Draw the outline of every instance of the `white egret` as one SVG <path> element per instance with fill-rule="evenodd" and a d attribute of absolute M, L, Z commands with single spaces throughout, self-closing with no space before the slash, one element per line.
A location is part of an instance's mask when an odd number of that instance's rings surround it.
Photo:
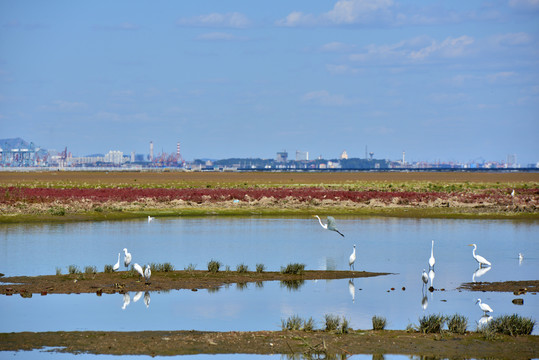
<path fill-rule="evenodd" d="M 151 276 L 151 272 L 150 265 L 147 265 L 147 266 L 144 272 L 144 275 L 146 283 L 150 283 L 149 282 Z"/>
<path fill-rule="evenodd" d="M 152 217 L 148 215 L 148 223 L 149 223 L 154 220 L 154 217 Z"/>
<path fill-rule="evenodd" d="M 138 272 L 141 278 L 144 277 L 144 272 L 142 268 L 138 263 L 134 263 L 133 267 L 136 272 L 137 270 L 137 274 Z"/>
<path fill-rule="evenodd" d="M 120 253 L 118 253 L 118 260 L 116 264 L 114 264 L 113 269 L 113 271 L 117 271 L 119 269 L 120 265 Z"/>
<path fill-rule="evenodd" d="M 432 240 L 431 249 L 431 255 L 428 262 L 429 262 L 429 267 L 432 268 L 434 267 L 435 263 L 435 259 L 433 253 L 434 240 Z"/>
<path fill-rule="evenodd" d="M 318 218 L 320 225 L 325 229 L 337 232 L 339 234 L 344 237 L 344 235 L 337 229 L 335 219 L 331 216 L 327 216 L 327 223 L 325 224 L 323 223 L 318 215 L 312 215 L 317 218 Z"/>
<path fill-rule="evenodd" d="M 144 294 L 140 291 L 138 292 L 137 292 L 133 298 L 133 302 L 137 302 L 142 296 Z"/>
<path fill-rule="evenodd" d="M 355 269 L 354 265 L 356 258 L 356 245 L 353 245 L 353 251 L 349 258 L 349 263 L 350 269 L 351 271 L 353 266 L 355 271 Z"/>
<path fill-rule="evenodd" d="M 521 265 L 523 260 L 523 256 L 520 252 L 518 255 L 519 261 L 519 265 Z"/>
<path fill-rule="evenodd" d="M 127 269 L 130 263 L 131 263 L 132 257 L 131 255 L 126 248 L 123 249 L 124 253 L 124 264 Z"/>
<path fill-rule="evenodd" d="M 424 268 L 422 274 L 421 278 L 422 276 L 422 280 L 425 286 L 426 284 L 427 286 L 428 280 L 428 276 Z"/>
<path fill-rule="evenodd" d="M 511 193 L 511 196 L 514 197 L 515 195 L 515 190 L 513 189 Z"/>
<path fill-rule="evenodd" d="M 131 300 L 129 295 L 128 293 L 124 293 L 123 296 L 123 303 L 122 310 L 126 310 L 124 309 L 130 304 L 130 300 Z"/>
<path fill-rule="evenodd" d="M 479 267 L 473 274 L 472 278 L 472 282 L 475 282 L 475 279 L 482 276 L 486 273 L 491 270 L 491 267 Z"/>
<path fill-rule="evenodd" d="M 149 307 L 150 301 L 150 294 L 147 290 L 144 295 L 144 296 L 143 300 L 147 308 Z"/>
<path fill-rule="evenodd" d="M 483 267 L 483 265 L 486 265 L 491 266 L 491 263 L 488 261 L 483 257 L 479 255 L 476 255 L 477 244 L 470 244 L 467 246 L 472 246 L 474 247 L 472 256 L 473 254 L 474 259 L 478 262 L 479 266 L 479 267 Z"/>
<path fill-rule="evenodd" d="M 485 313 L 483 314 L 487 315 L 487 312 L 493 312 L 492 308 L 487 304 L 486 303 L 482 303 L 480 298 L 478 298 L 476 302 L 476 305 L 478 302 L 480 309 Z"/>

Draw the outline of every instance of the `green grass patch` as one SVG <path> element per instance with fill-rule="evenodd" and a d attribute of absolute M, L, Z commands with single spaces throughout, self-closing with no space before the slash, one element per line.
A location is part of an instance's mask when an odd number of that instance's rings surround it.
<path fill-rule="evenodd" d="M 377 316 L 376 315 L 372 317 L 372 324 L 373 330 L 384 330 L 387 323 L 386 319 L 385 317 Z"/>
<path fill-rule="evenodd" d="M 290 264 L 289 264 L 285 267 L 281 267 L 281 271 L 279 271 L 283 274 L 291 274 L 300 275 L 304 274 L 305 268 L 305 264 L 296 263 L 292 263 Z"/>

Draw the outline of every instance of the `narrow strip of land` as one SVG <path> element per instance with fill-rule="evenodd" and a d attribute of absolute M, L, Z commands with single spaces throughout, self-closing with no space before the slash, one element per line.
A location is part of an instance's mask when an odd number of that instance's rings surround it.
<path fill-rule="evenodd" d="M 94 293 L 100 295 L 104 293 L 123 293 L 133 291 L 152 291 L 190 289 L 190 290 L 216 288 L 226 284 L 245 284 L 250 282 L 281 281 L 284 285 L 292 288 L 299 285 L 305 280 L 326 279 L 341 279 L 380 276 L 390 274 L 361 271 L 317 271 L 307 270 L 300 274 L 285 274 L 278 272 L 247 272 L 243 273 L 228 271 L 213 272 L 198 270 L 185 270 L 181 271 L 159 272 L 153 273 L 150 282 L 146 283 L 144 279 L 125 271 L 111 273 L 56 275 L 1 277 L 0 294 L 9 295 L 19 294 L 23 296 L 31 296 L 31 294 L 43 294 Z"/>
<path fill-rule="evenodd" d="M 345 335 L 322 331 L 307 332 L 299 331 L 217 332 L 195 331 L 160 331 L 118 332 L 86 331 L 78 332 L 0 333 L 0 351 L 12 351 L 41 349 L 45 347 L 59 347 L 61 352 L 124 355 L 139 355 L 162 356 L 196 354 L 302 354 L 310 356 L 318 356 L 362 354 L 399 354 L 429 356 L 445 358 L 500 358 L 522 359 L 537 358 L 539 354 L 539 336 L 521 336 L 513 337 L 499 334 L 497 341 L 486 340 L 482 334 L 470 332 L 463 335 L 449 334 L 422 334 L 417 332 L 395 331 L 351 331 Z"/>

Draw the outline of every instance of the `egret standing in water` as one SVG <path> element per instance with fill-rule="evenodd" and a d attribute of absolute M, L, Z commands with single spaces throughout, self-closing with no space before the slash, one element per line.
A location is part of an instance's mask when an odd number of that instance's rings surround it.
<path fill-rule="evenodd" d="M 148 215 L 148 223 L 149 223 L 154 220 L 154 217 L 152 217 Z"/>
<path fill-rule="evenodd" d="M 344 235 L 337 229 L 335 220 L 332 216 L 328 216 L 327 219 L 327 224 L 323 224 L 319 216 L 317 215 L 312 215 L 317 218 L 318 218 L 320 225 L 325 229 L 337 232 L 339 234 L 344 237 Z"/>
<path fill-rule="evenodd" d="M 353 251 L 349 258 L 349 263 L 350 269 L 351 271 L 353 267 L 355 271 L 355 269 L 354 265 L 356 258 L 356 245 L 353 245 Z"/>
<path fill-rule="evenodd" d="M 142 268 L 138 263 L 134 263 L 133 267 L 135 271 L 139 274 L 141 278 L 144 277 L 144 272 Z"/>
<path fill-rule="evenodd" d="M 523 260 L 523 256 L 520 252 L 518 255 L 519 263 L 519 265 L 521 265 Z"/>
<path fill-rule="evenodd" d="M 432 240 L 431 249 L 431 255 L 428 262 L 429 262 L 429 266 L 432 270 L 435 264 L 435 259 L 433 253 L 434 240 Z"/>
<path fill-rule="evenodd" d="M 113 271 L 117 271 L 119 269 L 120 265 L 120 253 L 118 253 L 118 260 L 116 264 L 114 264 L 113 269 Z"/>
<path fill-rule="evenodd" d="M 132 257 L 131 255 L 126 248 L 123 249 L 124 253 L 124 264 L 127 269 L 128 267 L 131 262 Z"/>
<path fill-rule="evenodd" d="M 150 278 L 151 276 L 151 272 L 150 265 L 147 265 L 147 266 L 144 272 L 145 282 L 148 283 L 149 283 Z"/>
<path fill-rule="evenodd" d="M 477 244 L 470 244 L 467 246 L 472 246 L 474 247 L 473 252 L 472 254 L 474 258 L 478 263 L 480 268 L 484 266 L 482 265 L 491 266 L 491 265 L 492 264 L 483 257 L 479 255 L 476 255 Z"/>
<path fill-rule="evenodd" d="M 480 308 L 484 313 L 486 316 L 487 312 L 493 312 L 493 310 L 488 304 L 484 303 L 482 303 L 480 298 L 478 298 L 476 302 L 476 304 L 478 303 Z"/>

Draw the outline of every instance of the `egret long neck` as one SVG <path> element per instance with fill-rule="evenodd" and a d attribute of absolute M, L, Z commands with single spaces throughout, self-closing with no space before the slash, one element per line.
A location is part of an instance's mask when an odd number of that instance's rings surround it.
<path fill-rule="evenodd" d="M 319 221 L 320 225 L 324 228 L 327 229 L 327 225 L 322 223 L 322 222 L 320 218 L 321 217 L 316 216 Z"/>

